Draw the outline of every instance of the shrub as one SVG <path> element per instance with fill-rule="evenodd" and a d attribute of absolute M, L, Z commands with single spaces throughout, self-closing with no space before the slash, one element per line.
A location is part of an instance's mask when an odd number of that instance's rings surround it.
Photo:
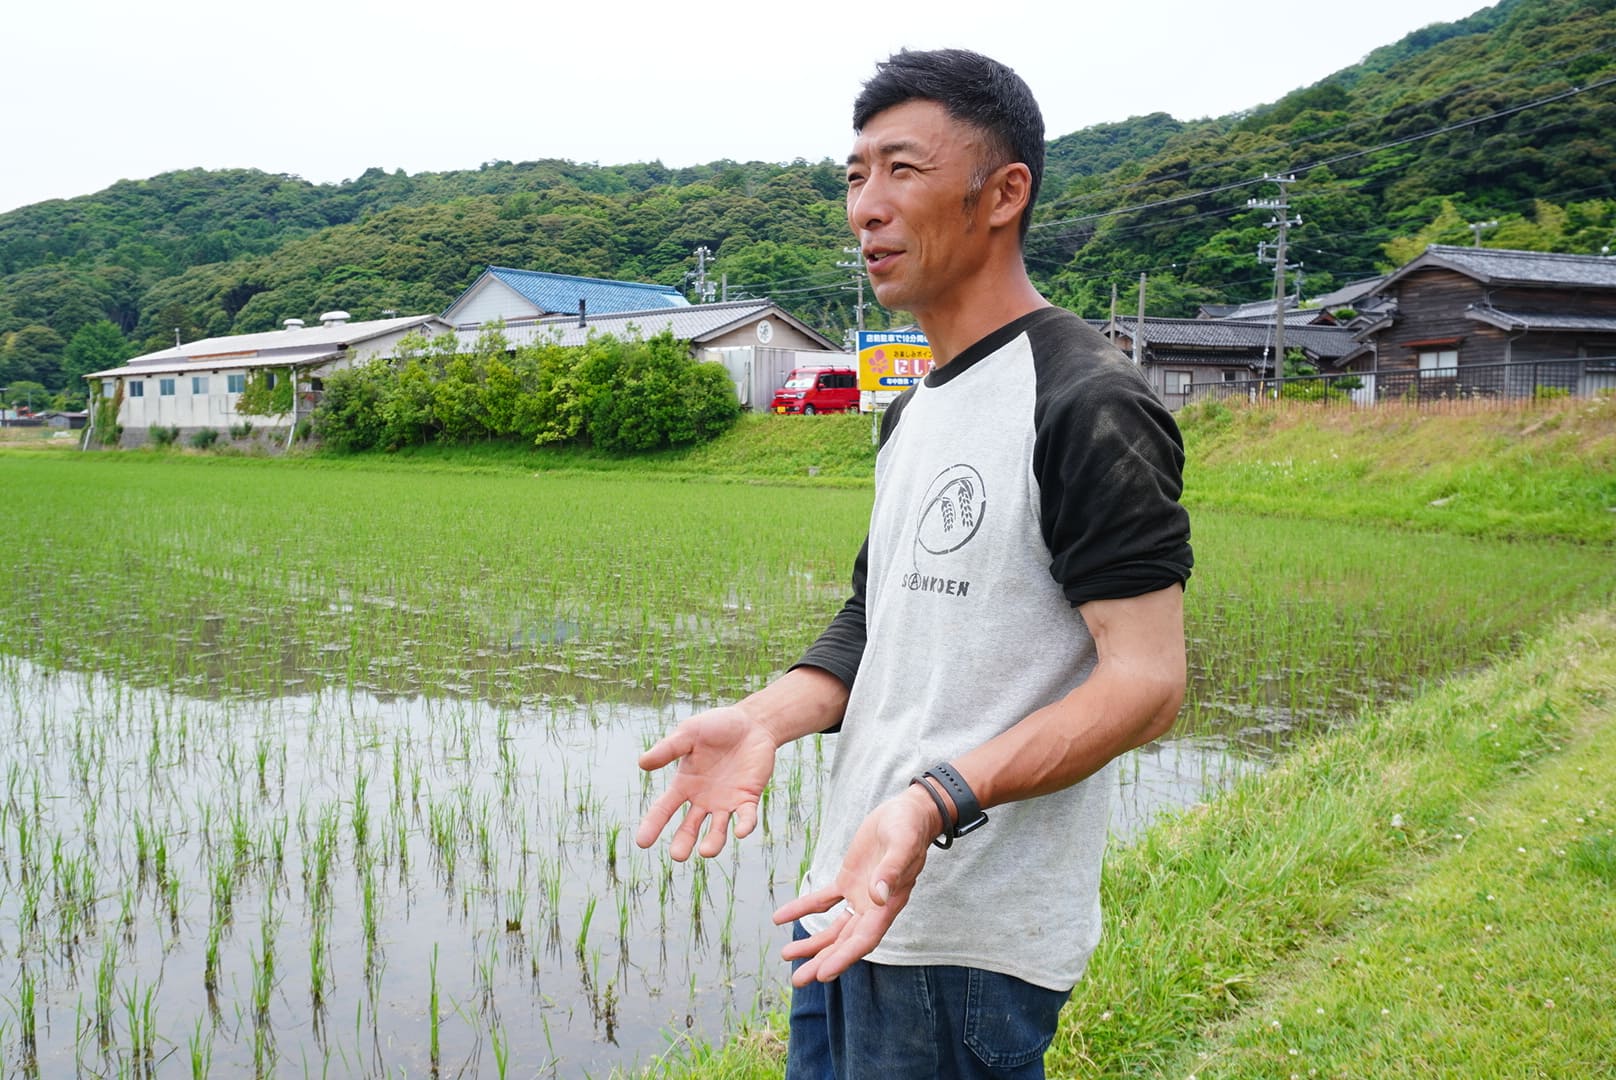
<path fill-rule="evenodd" d="M 254 429 L 253 421 L 247 420 L 229 426 L 229 433 L 231 438 L 239 440 L 250 437 Z"/>
<path fill-rule="evenodd" d="M 1565 387 L 1547 386 L 1536 386 L 1533 392 L 1533 398 L 1540 401 L 1567 398 L 1571 396 L 1571 391 Z"/>
<path fill-rule="evenodd" d="M 358 367 L 334 371 L 325 377 L 323 396 L 312 417 L 313 430 L 324 445 L 341 452 L 357 452 L 383 446 L 384 424 L 381 408 L 394 374 L 385 362 L 375 361 Z"/>
<path fill-rule="evenodd" d="M 532 445 L 577 443 L 615 452 L 632 452 L 687 445 L 710 439 L 735 424 L 741 410 L 723 366 L 691 360 L 684 344 L 665 333 L 649 339 L 597 336 L 579 348 L 545 342 L 508 354 L 502 338 L 480 339 L 472 353 L 455 353 L 455 339 L 447 334 L 402 357 L 399 366 L 379 362 L 331 374 L 313 418 L 315 432 L 326 445 L 343 452 L 423 444 L 435 440 L 459 442 L 491 438 L 513 438 Z"/>
<path fill-rule="evenodd" d="M 1194 431 L 1216 432 L 1227 428 L 1233 423 L 1233 413 L 1224 402 L 1215 398 L 1207 398 L 1200 402 L 1187 405 L 1177 413 L 1176 420 L 1181 429 L 1187 433 Z"/>
<path fill-rule="evenodd" d="M 206 450 L 212 447 L 219 439 L 219 432 L 212 428 L 202 428 L 193 433 L 188 439 L 189 445 L 198 450 Z"/>
<path fill-rule="evenodd" d="M 96 437 L 101 444 L 107 446 L 115 446 L 120 442 L 124 428 L 116 421 L 122 398 L 121 389 L 117 395 L 109 397 L 98 397 L 95 407 L 94 424 Z"/>
<path fill-rule="evenodd" d="M 273 416 L 284 415 L 292 410 L 294 389 L 291 368 L 278 369 L 258 369 L 247 372 L 245 379 L 245 386 L 236 403 L 236 410 L 241 413 Z"/>
<path fill-rule="evenodd" d="M 154 424 L 148 428 L 150 442 L 159 447 L 172 446 L 178 439 L 180 435 L 180 429 L 176 426 L 165 427 Z"/>

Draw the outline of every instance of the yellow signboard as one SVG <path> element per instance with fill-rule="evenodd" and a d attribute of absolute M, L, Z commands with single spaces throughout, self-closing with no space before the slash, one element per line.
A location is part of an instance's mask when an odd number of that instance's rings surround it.
<path fill-rule="evenodd" d="M 861 331 L 856 334 L 859 375 L 859 390 L 864 391 L 900 391 L 917 382 L 933 369 L 934 365 L 931 348 L 924 334 L 917 331 Z"/>

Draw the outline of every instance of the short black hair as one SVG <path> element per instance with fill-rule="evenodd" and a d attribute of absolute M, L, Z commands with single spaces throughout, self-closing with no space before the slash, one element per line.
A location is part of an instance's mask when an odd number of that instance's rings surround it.
<path fill-rule="evenodd" d="M 976 129 L 984 136 L 988 159 L 980 164 L 970 202 L 993 170 L 1014 162 L 1025 163 L 1031 175 L 1028 205 L 1020 220 L 1020 235 L 1024 242 L 1041 183 L 1045 159 L 1044 126 L 1041 111 L 1029 87 L 1011 68 L 978 53 L 957 49 L 914 51 L 904 49 L 877 65 L 877 73 L 865 83 L 853 107 L 853 128 L 857 133 L 877 114 L 912 100 L 927 100 L 939 104 L 949 116 Z"/>

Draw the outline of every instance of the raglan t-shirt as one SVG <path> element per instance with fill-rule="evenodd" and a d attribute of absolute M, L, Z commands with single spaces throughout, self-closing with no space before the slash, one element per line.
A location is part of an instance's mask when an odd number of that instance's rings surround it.
<path fill-rule="evenodd" d="M 1088 324 L 1060 308 L 1043 308 L 1000 328 L 938 369 L 891 407 L 884 420 L 869 534 L 855 564 L 853 596 L 800 662 L 833 673 L 850 687 L 805 892 L 832 882 L 854 833 L 868 813 L 928 767 L 962 755 L 1079 686 L 1095 667 L 1095 647 L 1077 605 L 1141 595 L 1188 580 L 1192 563 L 1187 514 L 1179 503 L 1184 449 L 1173 419 L 1134 366 Z M 1050 989 L 1067 990 L 1078 980 L 1100 935 L 1099 878 L 1113 795 L 1113 764 L 1057 793 L 995 807 L 985 827 L 930 855 L 907 905 L 869 959 L 878 963 L 962 965 L 1003 972 Z M 826 928 L 832 916 L 805 917 L 810 932 Z"/>

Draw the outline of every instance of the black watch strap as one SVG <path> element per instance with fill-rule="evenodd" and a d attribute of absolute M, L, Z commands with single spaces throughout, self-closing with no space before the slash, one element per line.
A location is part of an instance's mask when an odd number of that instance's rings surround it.
<path fill-rule="evenodd" d="M 931 781 L 923 777 L 916 777 L 911 780 L 911 785 L 920 785 L 930 797 L 939 811 L 942 824 L 942 832 L 931 842 L 939 848 L 946 849 L 952 846 L 953 838 L 949 812 L 946 802 Z"/>
<path fill-rule="evenodd" d="M 923 776 L 936 780 L 951 797 L 957 812 L 957 821 L 949 832 L 950 840 L 968 834 L 986 824 L 988 819 L 972 790 L 959 773 L 949 763 L 941 763 L 925 771 Z"/>

